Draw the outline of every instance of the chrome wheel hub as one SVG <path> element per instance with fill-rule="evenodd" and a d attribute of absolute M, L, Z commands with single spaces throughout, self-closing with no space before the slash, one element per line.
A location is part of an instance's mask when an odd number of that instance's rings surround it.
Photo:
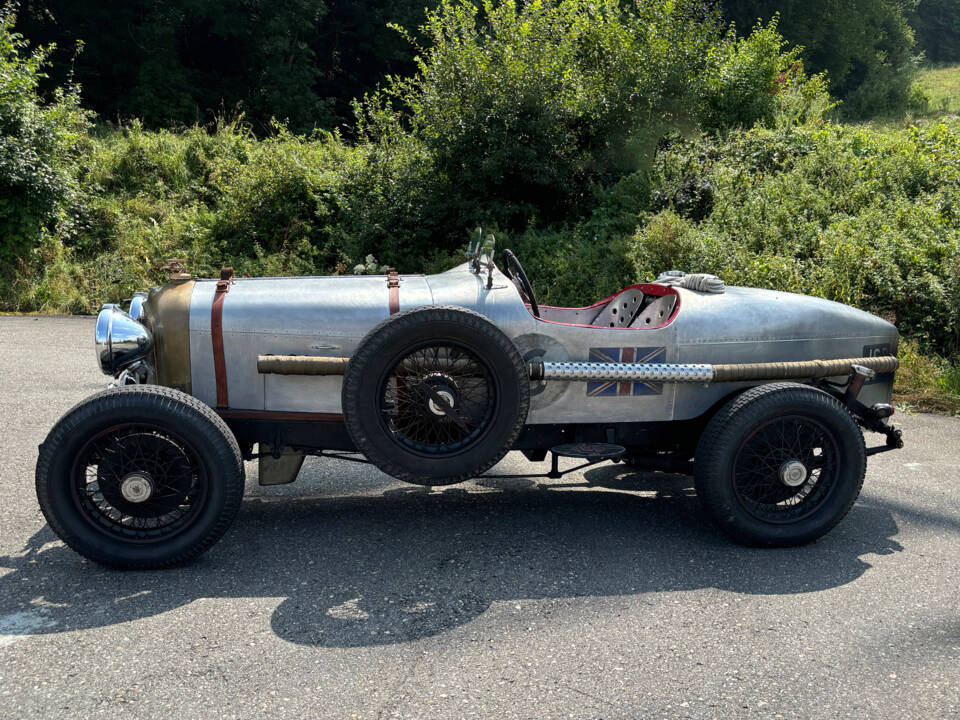
<path fill-rule="evenodd" d="M 780 467 L 779 473 L 781 482 L 788 487 L 797 487 L 802 485 L 806 482 L 808 474 L 806 466 L 801 462 L 797 460 L 789 460 Z"/>
<path fill-rule="evenodd" d="M 120 490 L 121 494 L 126 501 L 133 503 L 141 503 L 150 499 L 153 494 L 153 481 L 147 473 L 139 472 L 133 472 L 124 477 L 121 481 L 120 486 Z"/>
<path fill-rule="evenodd" d="M 454 396 L 449 390 L 441 389 L 436 389 L 436 393 L 452 408 L 454 407 Z M 432 413 L 438 416 L 442 416 L 447 415 L 437 402 L 432 397 L 428 401 L 428 407 Z"/>

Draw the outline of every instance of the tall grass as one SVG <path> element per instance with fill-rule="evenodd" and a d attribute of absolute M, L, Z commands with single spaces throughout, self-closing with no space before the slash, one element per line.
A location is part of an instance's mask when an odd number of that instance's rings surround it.
<path fill-rule="evenodd" d="M 955 114 L 960 113 L 960 65 L 946 65 L 942 66 L 924 68 L 918 73 L 916 84 L 926 97 L 927 103 L 927 109 L 930 114 Z"/>
<path fill-rule="evenodd" d="M 960 416 L 960 362 L 955 357 L 953 361 L 923 353 L 913 341 L 902 341 L 899 353 L 900 367 L 896 375 L 894 392 L 897 402 L 909 409 L 943 412 Z"/>

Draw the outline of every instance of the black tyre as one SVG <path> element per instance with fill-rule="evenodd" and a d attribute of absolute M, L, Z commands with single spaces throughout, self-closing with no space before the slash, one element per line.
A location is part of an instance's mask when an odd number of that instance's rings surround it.
<path fill-rule="evenodd" d="M 860 493 L 867 464 L 863 436 L 849 412 L 831 395 L 810 386 L 791 383 L 776 383 L 751 388 L 731 400 L 713 417 L 701 436 L 695 458 L 695 483 L 698 496 L 709 515 L 732 538 L 746 544 L 766 546 L 792 546 L 810 542 L 829 532 L 847 513 Z"/>
<path fill-rule="evenodd" d="M 228 427 L 209 407 L 183 392 L 156 386 L 128 386 L 100 392 L 76 405 L 59 420 L 40 447 L 36 470 L 36 487 L 39 504 L 50 527 L 69 546 L 87 558 L 107 566 L 132 569 L 149 569 L 184 563 L 203 553 L 223 535 L 240 508 L 244 487 L 244 470 L 239 447 Z"/>
<path fill-rule="evenodd" d="M 341 393 L 346 427 L 359 450 L 382 471 L 406 482 L 425 485 L 447 485 L 474 477 L 498 462 L 512 446 L 526 420 L 529 401 L 529 383 L 522 358 L 513 342 L 484 316 L 462 308 L 441 306 L 415 309 L 396 314 L 379 324 L 361 341 L 347 368 Z"/>

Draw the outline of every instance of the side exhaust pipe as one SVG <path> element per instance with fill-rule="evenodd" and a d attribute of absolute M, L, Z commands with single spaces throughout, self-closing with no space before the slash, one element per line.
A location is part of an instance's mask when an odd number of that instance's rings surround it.
<path fill-rule="evenodd" d="M 816 379 L 848 375 L 854 366 L 864 367 L 879 373 L 890 372 L 897 369 L 899 363 L 895 356 L 785 362 L 735 364 L 654 364 L 563 362 L 530 362 L 531 380 L 596 381 L 649 381 L 683 383 L 702 383 L 789 379 Z"/>
<path fill-rule="evenodd" d="M 892 372 L 898 368 L 899 362 L 895 356 L 879 356 L 828 360 L 735 364 L 652 364 L 630 363 L 552 362 L 535 361 L 528 364 L 530 381 L 557 381 L 574 382 L 604 380 L 611 381 L 652 381 L 670 383 L 705 383 L 789 379 L 817 379 L 850 375 L 855 365 L 880 373 Z M 344 375 L 349 358 L 305 356 L 259 355 L 257 364 L 259 374 L 270 374 L 335 376 Z"/>

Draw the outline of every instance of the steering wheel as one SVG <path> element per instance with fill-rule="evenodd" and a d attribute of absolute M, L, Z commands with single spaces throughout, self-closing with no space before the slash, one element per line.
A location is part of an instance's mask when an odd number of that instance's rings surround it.
<path fill-rule="evenodd" d="M 503 272 L 515 285 L 520 295 L 522 300 L 530 305 L 531 312 L 535 317 L 540 318 L 540 310 L 535 297 L 534 292 L 527 276 L 520 262 L 515 255 L 510 249 L 504 249 L 502 253 L 504 264 Z"/>

